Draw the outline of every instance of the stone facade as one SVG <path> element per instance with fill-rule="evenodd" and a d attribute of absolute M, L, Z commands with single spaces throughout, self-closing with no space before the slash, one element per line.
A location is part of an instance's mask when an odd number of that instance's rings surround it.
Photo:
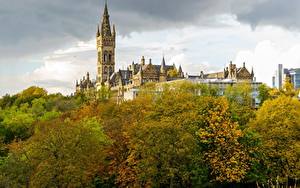
<path fill-rule="evenodd" d="M 114 73 L 110 78 L 109 84 L 112 88 L 120 86 L 125 86 L 138 87 L 150 82 L 164 82 L 184 78 L 184 74 L 182 70 L 181 66 L 179 66 L 178 71 L 175 65 L 166 65 L 165 58 L 163 57 L 161 64 L 162 65 L 156 65 L 152 64 L 152 60 L 150 58 L 148 64 L 145 63 L 145 59 L 146 58 L 142 57 L 140 63 L 134 63 L 134 61 L 131 65 L 130 64 L 126 70 L 118 70 L 120 71 Z"/>

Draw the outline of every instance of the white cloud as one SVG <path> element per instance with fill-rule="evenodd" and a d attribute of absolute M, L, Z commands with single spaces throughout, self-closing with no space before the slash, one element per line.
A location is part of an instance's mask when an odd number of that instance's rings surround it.
<path fill-rule="evenodd" d="M 51 54 L 43 58 L 43 65 L 32 72 L 28 72 L 23 76 L 23 80 L 27 83 L 31 83 L 33 85 L 37 85 L 46 89 L 50 93 L 55 93 L 59 92 L 67 95 L 73 93 L 75 89 L 75 81 L 81 79 L 87 72 L 91 72 L 91 75 L 95 75 L 96 57 L 95 50 L 95 46 L 93 49 L 91 44 L 96 42 L 94 41 L 90 41 L 86 42 L 79 42 L 76 46 L 64 49 L 56 50 Z"/>
<path fill-rule="evenodd" d="M 238 52 L 234 62 L 247 62 L 248 68 L 254 67 L 255 75 L 258 81 L 266 83 L 271 87 L 272 77 L 274 74 L 278 64 L 283 64 L 284 68 L 300 68 L 300 44 L 295 44 L 288 48 L 284 48 L 278 44 L 268 40 L 258 43 L 254 50 L 250 50 L 242 51 Z"/>

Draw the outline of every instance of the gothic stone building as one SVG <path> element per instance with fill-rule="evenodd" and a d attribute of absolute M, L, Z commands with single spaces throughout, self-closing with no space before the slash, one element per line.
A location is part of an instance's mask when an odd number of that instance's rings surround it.
<path fill-rule="evenodd" d="M 202 71 L 200 72 L 200 76 L 196 76 L 190 75 L 186 76 L 190 79 L 220 79 L 220 80 L 224 79 L 228 79 L 238 81 L 247 81 L 251 82 L 254 81 L 254 72 L 252 68 L 251 74 L 248 70 L 245 65 L 245 63 L 243 63 L 243 67 L 240 67 L 238 68 L 235 63 L 234 65 L 231 61 L 229 65 L 229 66 L 224 69 L 224 71 L 220 72 L 212 73 L 208 74 L 204 74 L 204 72 Z"/>
<path fill-rule="evenodd" d="M 78 82 L 76 82 L 76 92 L 84 92 L 88 90 L 94 89 L 98 90 L 104 85 L 105 85 L 113 89 L 116 89 L 125 86 L 131 88 L 140 86 L 148 82 L 164 82 L 176 79 L 180 79 L 184 78 L 184 74 L 180 65 L 178 71 L 174 64 L 170 66 L 166 64 L 164 57 L 160 65 L 154 65 L 150 59 L 147 65 L 143 56 L 140 63 L 133 63 L 125 70 L 119 70 L 115 72 L 115 64 L 116 66 L 115 58 L 116 36 L 116 32 L 115 25 L 111 28 L 107 4 L 105 3 L 104 11 L 101 23 L 101 26 L 98 25 L 96 37 L 97 41 L 97 51 L 98 55 L 97 66 L 97 76 L 96 81 L 90 81 L 89 75 Z"/>
<path fill-rule="evenodd" d="M 143 56 L 140 62 L 141 63 L 134 63 L 134 62 L 130 65 L 128 66 L 127 70 L 120 70 L 117 72 L 113 73 L 111 77 L 110 76 L 109 85 L 112 87 L 123 86 L 127 86 L 138 87 L 146 83 L 151 82 L 164 82 L 184 78 L 184 74 L 182 71 L 182 69 L 180 65 L 178 71 L 174 64 L 172 65 L 166 65 L 166 63 L 164 58 L 164 56 L 162 60 L 161 65 L 156 65 L 152 64 L 152 60 L 150 58 L 148 64 L 145 63 L 145 59 Z"/>

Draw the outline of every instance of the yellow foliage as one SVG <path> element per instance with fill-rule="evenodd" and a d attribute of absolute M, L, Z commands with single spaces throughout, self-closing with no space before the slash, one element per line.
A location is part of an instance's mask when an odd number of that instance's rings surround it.
<path fill-rule="evenodd" d="M 267 165 L 273 170 L 271 175 L 273 178 L 278 176 L 283 177 L 289 176 L 290 177 L 299 177 L 300 173 L 300 163 L 299 161 L 300 151 L 299 147 L 300 143 L 300 102 L 296 99 L 286 96 L 281 96 L 276 99 L 266 101 L 261 108 L 257 112 L 256 117 L 257 118 L 250 123 L 251 130 L 252 129 L 259 133 L 262 141 L 262 145 L 261 149 L 267 158 Z"/>
<path fill-rule="evenodd" d="M 249 168 L 248 162 L 249 158 L 247 154 L 243 149 L 243 147 L 238 141 L 243 135 L 237 123 L 231 121 L 228 113 L 229 109 L 229 104 L 225 98 L 213 99 L 215 98 L 207 98 L 207 102 L 214 108 L 208 110 L 205 116 L 205 122 L 207 123 L 207 127 L 200 129 L 198 133 L 202 143 L 206 144 L 209 149 L 206 153 L 207 161 L 209 162 L 211 170 L 211 174 L 214 176 L 216 181 L 223 182 L 237 182 L 241 181 L 244 177 L 246 173 Z"/>

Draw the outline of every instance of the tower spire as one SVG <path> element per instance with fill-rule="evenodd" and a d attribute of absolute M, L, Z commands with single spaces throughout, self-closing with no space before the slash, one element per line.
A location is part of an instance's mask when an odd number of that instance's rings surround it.
<path fill-rule="evenodd" d="M 163 57 L 161 65 L 160 70 L 161 73 L 165 73 L 166 72 L 165 68 L 166 70 L 166 65 L 164 55 Z"/>
<path fill-rule="evenodd" d="M 101 35 L 104 36 L 110 36 L 112 35 L 111 30 L 109 16 L 107 2 L 107 0 L 105 1 L 105 5 L 103 15 L 101 27 Z"/>
<path fill-rule="evenodd" d="M 97 26 L 97 37 L 101 36 L 100 35 L 99 23 Z"/>
<path fill-rule="evenodd" d="M 108 9 L 107 4 L 107 0 L 105 0 L 105 5 L 104 12 L 104 16 L 105 14 L 108 15 Z"/>

